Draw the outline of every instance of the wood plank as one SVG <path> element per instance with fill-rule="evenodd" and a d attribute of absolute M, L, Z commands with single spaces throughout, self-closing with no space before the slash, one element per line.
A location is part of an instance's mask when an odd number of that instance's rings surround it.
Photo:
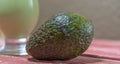
<path fill-rule="evenodd" d="M 93 56 L 106 58 L 110 58 L 113 59 L 120 60 L 120 41 L 116 41 L 115 39 L 115 41 L 111 40 L 98 40 L 94 39 L 92 43 L 86 52 L 84 52 L 84 54 L 90 56 L 88 55 Z"/>
<path fill-rule="evenodd" d="M 27 56 L 18 57 L 12 56 L 8 56 L 0 55 L 0 64 L 120 64 L 120 61 L 114 60 L 104 59 L 100 58 L 96 58 L 81 56 L 79 56 L 75 58 L 74 59 L 61 61 L 62 60 L 53 60 L 49 61 L 45 60 L 38 60 L 31 58 L 33 57 Z"/>

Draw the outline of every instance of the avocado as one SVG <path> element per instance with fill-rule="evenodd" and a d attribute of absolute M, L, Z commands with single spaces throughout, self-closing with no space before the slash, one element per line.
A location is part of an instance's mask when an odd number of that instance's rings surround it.
<path fill-rule="evenodd" d="M 26 48 L 27 51 L 29 55 L 30 55 L 37 59 L 44 60 L 65 60 L 74 58 L 82 54 L 89 46 L 93 38 L 93 26 L 91 22 L 92 21 L 90 21 L 84 17 L 76 13 L 68 12 L 60 12 L 54 15 L 42 25 L 32 33 L 27 43 Z"/>

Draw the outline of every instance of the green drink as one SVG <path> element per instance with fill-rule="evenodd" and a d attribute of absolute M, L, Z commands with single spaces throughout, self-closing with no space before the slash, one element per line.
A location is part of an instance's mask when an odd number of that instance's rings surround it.
<path fill-rule="evenodd" d="M 9 54 L 14 55 L 15 52 L 15 55 L 25 55 L 21 53 L 18 53 L 22 51 L 19 51 L 20 49 L 21 48 L 16 48 L 19 47 L 19 45 L 22 45 L 23 46 L 22 48 L 21 46 L 22 50 L 26 42 L 26 37 L 28 37 L 31 31 L 32 31 L 36 24 L 38 19 L 39 9 L 38 0 L 0 0 L 0 30 L 4 33 L 6 40 L 6 42 L 5 49 L 4 48 L 2 52 L 1 50 L 1 54 L 4 54 L 6 52 Z M 17 47 L 15 48 L 12 49 L 18 49 L 19 50 L 12 51 L 11 47 L 12 48 L 12 47 Z M 9 51 L 4 50 L 6 49 L 8 49 L 9 47 Z M 25 50 L 23 51 L 24 53 L 25 51 Z"/>

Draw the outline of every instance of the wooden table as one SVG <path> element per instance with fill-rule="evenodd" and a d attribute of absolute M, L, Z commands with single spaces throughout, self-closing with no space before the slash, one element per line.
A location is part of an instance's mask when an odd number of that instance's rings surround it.
<path fill-rule="evenodd" d="M 120 64 L 120 41 L 106 40 L 100 40 L 94 39 L 92 43 L 86 52 L 85 51 L 82 55 L 70 60 L 63 60 L 65 61 L 57 60 L 48 61 L 46 60 L 37 60 L 33 58 L 30 56 L 14 56 L 0 55 L 0 64 Z"/>

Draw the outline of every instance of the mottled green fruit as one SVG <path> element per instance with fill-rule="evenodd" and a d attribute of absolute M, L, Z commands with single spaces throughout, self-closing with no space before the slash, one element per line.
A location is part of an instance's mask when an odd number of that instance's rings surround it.
<path fill-rule="evenodd" d="M 72 13 L 60 12 L 62 13 L 59 13 L 53 16 L 41 26 L 31 35 L 29 40 L 26 46 L 26 49 L 29 55 L 30 55 L 37 59 L 51 60 L 56 59 L 54 60 L 58 60 L 62 59 L 65 60 L 74 58 L 82 54 L 89 46 L 92 40 L 93 36 L 93 26 L 91 22 L 84 17 L 79 15 L 80 14 Z"/>

